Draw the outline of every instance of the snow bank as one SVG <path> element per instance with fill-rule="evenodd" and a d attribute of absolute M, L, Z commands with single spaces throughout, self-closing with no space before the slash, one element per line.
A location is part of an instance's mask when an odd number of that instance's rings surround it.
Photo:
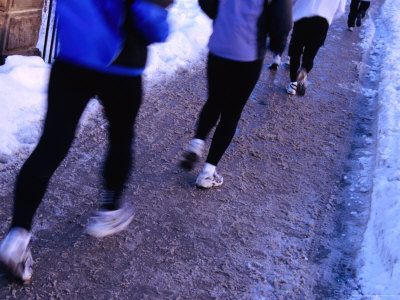
<path fill-rule="evenodd" d="M 151 79 L 154 83 L 167 76 L 172 75 L 181 68 L 185 68 L 197 62 L 202 55 L 205 55 L 207 48 L 206 46 L 212 29 L 212 24 L 210 19 L 203 13 L 198 5 L 196 0 L 175 0 L 175 4 L 170 9 L 169 13 L 170 35 L 166 43 L 157 44 L 150 46 L 149 57 L 145 73 L 146 77 Z"/>
<path fill-rule="evenodd" d="M 400 25 L 400 0 L 386 0 L 381 7 L 380 15 L 376 23 L 376 32 L 379 38 L 376 51 L 380 51 L 380 80 L 378 92 L 378 103 L 379 107 L 378 118 L 377 150 L 374 175 L 370 218 L 365 235 L 361 253 L 363 263 L 359 275 L 363 295 L 376 296 L 380 299 L 400 299 L 400 293 L 400 153 Z"/>
<path fill-rule="evenodd" d="M 6 61 L 6 65 L 0 66 L 0 89 L 1 93 L 0 100 L 1 107 L 0 112 L 0 160 L 6 162 L 11 154 L 24 145 L 31 145 L 36 143 L 41 130 L 41 121 L 43 118 L 46 107 L 45 101 L 47 94 L 47 84 L 50 68 L 41 58 L 37 57 L 9 56 Z"/>

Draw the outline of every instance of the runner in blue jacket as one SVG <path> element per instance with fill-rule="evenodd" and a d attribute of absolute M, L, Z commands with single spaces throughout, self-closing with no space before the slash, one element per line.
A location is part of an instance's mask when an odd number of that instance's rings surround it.
<path fill-rule="evenodd" d="M 126 228 L 133 218 L 131 206 L 121 204 L 119 200 L 126 180 L 130 173 L 132 161 L 131 145 L 134 134 L 134 123 L 141 103 L 142 93 L 141 75 L 145 67 L 147 54 L 147 45 L 166 40 L 168 33 L 167 12 L 164 8 L 174 0 L 57 0 L 57 9 L 59 28 L 60 51 L 56 60 L 52 67 L 48 90 L 48 107 L 43 132 L 39 142 L 32 154 L 24 164 L 17 178 L 14 199 L 14 213 L 10 231 L 0 245 L 0 264 L 12 275 L 23 282 L 32 278 L 32 259 L 29 247 L 32 219 L 46 191 L 50 178 L 67 154 L 74 137 L 75 131 L 81 115 L 90 99 L 97 95 L 103 105 L 109 124 L 109 147 L 103 170 L 104 186 L 104 193 L 100 209 L 90 221 L 86 229 L 88 233 L 96 237 L 103 237 L 120 231 Z"/>

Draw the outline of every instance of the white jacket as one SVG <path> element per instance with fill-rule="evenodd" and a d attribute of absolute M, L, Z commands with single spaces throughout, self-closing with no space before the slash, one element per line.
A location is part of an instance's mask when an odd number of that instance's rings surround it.
<path fill-rule="evenodd" d="M 329 25 L 331 24 L 333 20 L 339 17 L 345 13 L 346 0 L 296 0 L 293 9 L 293 23 L 303 18 L 318 16 L 322 17 L 326 19 Z"/>

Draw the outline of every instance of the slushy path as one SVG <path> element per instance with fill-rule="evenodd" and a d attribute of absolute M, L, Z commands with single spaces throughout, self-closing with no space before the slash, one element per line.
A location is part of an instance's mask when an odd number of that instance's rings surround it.
<path fill-rule="evenodd" d="M 339 238 L 344 223 L 335 216 L 350 216 L 348 207 L 343 204 L 342 193 L 345 186 L 342 179 L 360 116 L 362 97 L 358 90 L 361 58 L 358 34 L 347 32 L 344 17 L 331 26 L 325 47 L 319 52 L 309 79 L 310 84 L 305 97 L 289 96 L 285 91 L 289 78 L 288 69 L 282 66 L 274 73 L 267 68 L 272 56 L 266 58 L 262 75 L 243 113 L 237 134 L 218 168 L 225 182 L 220 188 L 205 191 L 196 189 L 194 183 L 201 165 L 188 174 L 178 168 L 178 162 L 193 133 L 197 116 L 206 96 L 205 61 L 198 66 L 178 73 L 176 78 L 153 87 L 146 83 L 144 102 L 137 123 L 135 170 L 127 186 L 124 200 L 133 202 L 136 208 L 135 218 L 128 230 L 118 235 L 97 240 L 82 233 L 85 225 L 96 206 L 100 192 L 100 168 L 106 145 L 106 125 L 103 117 L 93 118 L 85 128 L 80 128 L 74 147 L 53 178 L 43 203 L 38 211 L 33 232 L 32 250 L 35 262 L 33 282 L 23 286 L 0 279 L 0 299 L 23 299 L 314 299 L 343 298 L 351 292 L 352 267 L 341 262 L 349 260 L 353 249 Z M 1 212 L 0 236 L 4 236 L 10 221 L 12 206 L 12 187 L 16 173 L 25 157 L 21 157 L 17 162 L 4 167 L 0 175 L 5 187 L 0 196 Z M 361 226 L 357 235 L 363 234 Z"/>

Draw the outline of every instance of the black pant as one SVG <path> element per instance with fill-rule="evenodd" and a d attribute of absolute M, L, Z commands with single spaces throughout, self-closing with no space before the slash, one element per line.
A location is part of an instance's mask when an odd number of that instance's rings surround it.
<path fill-rule="evenodd" d="M 370 5 L 370 2 L 368 1 L 352 0 L 350 6 L 350 11 L 348 17 L 348 27 L 354 27 L 355 25 L 355 21 L 358 14 L 363 18 L 365 15 Z"/>
<path fill-rule="evenodd" d="M 104 106 L 106 116 L 109 122 L 108 130 L 110 143 L 103 171 L 104 183 L 104 188 L 108 190 L 114 190 L 118 197 L 131 170 L 132 151 L 131 144 L 134 134 L 133 128 L 136 116 L 141 103 L 142 88 L 140 76 L 136 77 L 112 75 L 98 72 L 68 64 L 57 60 L 52 68 L 48 91 L 48 108 L 43 133 L 37 146 L 23 166 L 17 178 L 15 190 L 14 215 L 12 226 L 18 226 L 30 230 L 33 217 L 45 193 L 49 181 L 52 175 L 67 154 L 73 139 L 78 122 L 88 102 L 93 96 L 98 95 Z"/>
<path fill-rule="evenodd" d="M 207 136 L 209 132 L 216 124 L 219 119 L 212 141 L 208 156 L 206 162 L 216 166 L 229 145 L 235 133 L 237 125 L 244 107 L 259 77 L 262 66 L 262 60 L 258 60 L 250 62 L 240 62 L 221 58 L 209 53 L 207 71 L 209 96 L 200 114 L 195 138 L 204 140 Z"/>
<path fill-rule="evenodd" d="M 328 21 L 324 18 L 316 16 L 318 17 L 303 18 L 294 23 L 293 31 L 289 47 L 290 65 L 290 78 L 291 82 L 296 81 L 297 73 L 299 69 L 301 59 L 301 65 L 308 73 L 312 68 L 314 63 L 314 59 L 320 47 L 324 44 L 329 27 Z"/>

